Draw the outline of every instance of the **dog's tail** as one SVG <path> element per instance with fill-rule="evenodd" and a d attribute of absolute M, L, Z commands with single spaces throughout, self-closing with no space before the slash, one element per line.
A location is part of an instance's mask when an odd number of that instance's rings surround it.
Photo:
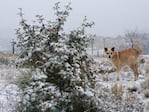
<path fill-rule="evenodd" d="M 139 42 L 136 42 L 135 45 L 137 52 L 138 50 L 139 55 L 142 54 L 143 51 L 142 47 Z"/>

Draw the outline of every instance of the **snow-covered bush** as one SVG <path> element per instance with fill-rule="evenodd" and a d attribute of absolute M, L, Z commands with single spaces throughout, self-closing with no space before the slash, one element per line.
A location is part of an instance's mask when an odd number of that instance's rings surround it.
<path fill-rule="evenodd" d="M 105 60 L 98 62 L 98 72 L 102 74 L 114 72 L 116 71 L 116 69 L 113 64 L 109 61 L 108 62 L 105 58 Z"/>
<path fill-rule="evenodd" d="M 89 38 L 85 32 L 86 27 L 91 27 L 94 23 L 88 23 L 86 17 L 80 27 L 74 30 L 67 34 L 63 32 L 63 26 L 66 21 L 71 9 L 70 4 L 66 5 L 64 11 L 60 9 L 59 2 L 56 3 L 54 8 L 56 16 L 56 21 L 50 21 L 46 22 L 42 16 L 36 15 L 38 23 L 34 24 L 30 24 L 24 19 L 23 14 L 21 8 L 19 13 L 21 17 L 20 27 L 16 30 L 18 38 L 18 46 L 20 49 L 20 57 L 19 62 L 18 60 L 19 65 L 31 68 L 35 71 L 33 71 L 28 83 L 24 86 L 22 100 L 20 104 L 19 109 L 23 112 L 84 112 L 84 111 L 88 112 L 92 111 L 93 112 L 99 111 L 99 110 L 94 88 L 95 84 L 95 71 L 93 67 L 94 62 L 92 58 L 88 56 L 86 52 L 86 48 L 88 45 Z"/>

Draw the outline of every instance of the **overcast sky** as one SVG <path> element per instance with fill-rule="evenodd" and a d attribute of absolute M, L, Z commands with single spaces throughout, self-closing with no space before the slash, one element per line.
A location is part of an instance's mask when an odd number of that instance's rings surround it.
<path fill-rule="evenodd" d="M 104 36 L 110 36 L 114 37 L 120 34 L 124 34 L 127 31 L 133 31 L 136 29 L 140 32 L 144 32 L 149 33 L 149 0 L 58 0 L 63 4 L 61 5 L 65 5 L 69 2 L 73 3 L 71 4 L 72 10 L 70 16 L 68 19 L 66 26 L 66 31 L 68 31 L 80 25 L 81 22 L 85 15 L 90 20 L 95 22 L 95 26 L 90 30 L 91 33 Z M 11 39 L 16 37 L 15 34 L 15 30 L 13 29 L 17 28 L 19 21 L 19 16 L 17 15 L 18 9 L 18 8 L 22 8 L 24 13 L 25 13 L 25 19 L 26 17 L 28 21 L 34 20 L 36 14 L 40 14 L 45 16 L 45 18 L 53 18 L 53 10 L 52 8 L 57 0 L 0 0 L 0 15 L 1 13 L 0 20 L 0 46 L 2 46 L 10 42 Z"/>

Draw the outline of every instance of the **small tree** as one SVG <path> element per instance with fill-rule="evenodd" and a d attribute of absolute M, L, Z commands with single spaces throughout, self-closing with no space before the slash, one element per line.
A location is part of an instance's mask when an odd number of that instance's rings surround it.
<path fill-rule="evenodd" d="M 99 107 L 97 105 L 96 101 L 96 97 L 94 93 L 95 80 L 95 70 L 93 67 L 93 63 L 94 63 L 93 59 L 88 56 L 86 52 L 86 48 L 89 42 L 89 38 L 85 32 L 86 27 L 90 27 L 95 23 L 88 23 L 86 17 L 80 27 L 75 30 L 71 31 L 67 34 L 62 32 L 64 23 L 66 22 L 68 16 L 71 9 L 70 4 L 66 5 L 64 11 L 60 10 L 59 2 L 56 3 L 54 8 L 56 16 L 56 20 L 53 22 L 51 21 L 45 22 L 42 16 L 36 15 L 38 24 L 28 24 L 25 20 L 21 9 L 19 14 L 21 17 L 20 27 L 17 30 L 18 42 L 18 46 L 21 50 L 20 54 L 20 59 L 19 63 L 26 66 L 35 68 L 37 70 L 33 72 L 32 71 L 32 75 L 28 82 L 24 87 L 23 91 L 23 95 L 20 107 L 21 111 L 26 112 L 60 112 L 64 111 L 69 112 L 76 112 L 93 111 L 91 112 L 99 111 Z M 90 92 L 90 94 L 86 93 Z"/>
<path fill-rule="evenodd" d="M 125 35 L 126 38 L 131 39 L 129 41 L 131 45 L 131 48 L 134 48 L 134 46 L 135 42 L 134 44 L 136 37 L 137 39 L 139 35 L 138 34 L 140 33 L 137 32 L 137 28 L 135 31 L 127 32 Z"/>

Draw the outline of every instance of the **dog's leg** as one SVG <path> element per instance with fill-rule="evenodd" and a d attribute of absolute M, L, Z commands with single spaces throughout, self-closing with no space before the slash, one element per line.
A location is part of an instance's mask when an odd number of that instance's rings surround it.
<path fill-rule="evenodd" d="M 120 57 L 118 51 L 117 53 L 117 64 L 116 62 L 117 70 L 117 75 L 118 73 L 117 77 L 117 81 L 121 80 L 120 79 L 120 68 L 121 70 Z"/>
<path fill-rule="evenodd" d="M 116 65 L 116 69 L 117 77 L 117 81 L 121 80 L 120 79 L 120 66 L 118 65 Z"/>
<path fill-rule="evenodd" d="M 138 78 L 139 74 L 138 73 L 137 66 L 135 64 L 131 64 L 130 67 L 132 70 L 134 74 L 134 80 L 136 81 Z"/>
<path fill-rule="evenodd" d="M 135 64 L 135 69 L 134 67 L 135 71 L 135 80 L 137 80 L 139 76 L 137 64 Z"/>

